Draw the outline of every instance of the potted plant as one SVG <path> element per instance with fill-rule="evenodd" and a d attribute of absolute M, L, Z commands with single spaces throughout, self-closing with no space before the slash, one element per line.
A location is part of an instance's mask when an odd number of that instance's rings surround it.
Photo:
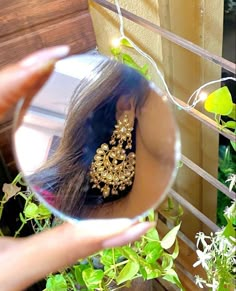
<path fill-rule="evenodd" d="M 138 287 L 136 285 L 135 290 L 151 290 L 151 279 L 158 278 L 162 278 L 178 286 L 180 290 L 184 290 L 182 285 L 174 268 L 174 261 L 177 257 L 179 252 L 178 242 L 176 238 L 180 225 L 180 223 L 172 229 L 162 238 L 159 237 L 158 231 L 154 228 L 150 230 L 135 243 L 110 249 L 103 250 L 83 260 L 79 260 L 76 264 L 56 274 L 50 274 L 46 279 L 46 291 L 56 291 L 81 290 L 85 291 L 100 290 L 122 290 L 122 288 L 128 288 L 132 286 L 137 279 L 138 281 Z M 34 233 L 40 232 L 62 222 L 62 221 L 54 217 L 50 211 L 42 204 L 37 201 L 34 195 L 24 182 L 20 173 L 11 184 L 4 184 L 3 189 L 4 195 L 0 203 L 0 220 L 6 204 L 17 195 L 21 196 L 24 201 L 24 206 L 23 211 L 19 214 L 20 226 L 15 232 L 14 237 L 18 237 L 26 225 L 31 224 Z M 151 221 L 156 221 L 155 211 L 150 211 L 149 215 L 145 219 Z M 138 289 L 144 288 L 142 284 L 145 284 L 145 289 Z M 5 235 L 2 230 L 1 235 Z"/>

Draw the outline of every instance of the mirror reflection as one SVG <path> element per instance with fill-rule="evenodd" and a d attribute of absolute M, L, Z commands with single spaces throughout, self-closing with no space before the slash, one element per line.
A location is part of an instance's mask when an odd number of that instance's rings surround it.
<path fill-rule="evenodd" d="M 176 123 L 163 93 L 132 68 L 100 55 L 85 54 L 68 58 L 57 63 L 51 78 L 41 91 L 35 96 L 27 109 L 22 105 L 16 117 L 15 140 L 15 151 L 19 166 L 28 182 L 39 198 L 46 202 L 55 211 L 66 217 L 79 218 L 102 218 L 135 217 L 156 206 L 163 199 L 175 176 L 180 147 Z"/>

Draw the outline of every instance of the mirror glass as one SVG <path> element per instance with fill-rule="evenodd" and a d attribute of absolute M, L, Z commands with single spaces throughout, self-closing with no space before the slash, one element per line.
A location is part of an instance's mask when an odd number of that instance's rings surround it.
<path fill-rule="evenodd" d="M 23 103 L 19 105 L 15 118 L 14 144 L 16 157 L 19 169 L 23 172 L 25 179 L 41 201 L 51 208 L 53 212 L 61 217 L 74 219 L 136 217 L 157 206 L 165 196 L 174 179 L 180 154 L 180 145 L 176 123 L 166 98 L 162 92 L 132 68 L 110 59 L 97 53 L 72 56 L 56 63 L 55 70 L 46 85 L 40 90 L 26 109 Z"/>

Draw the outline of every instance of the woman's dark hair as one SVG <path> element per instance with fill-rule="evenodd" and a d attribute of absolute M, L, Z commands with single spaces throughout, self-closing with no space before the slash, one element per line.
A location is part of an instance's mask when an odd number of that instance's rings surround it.
<path fill-rule="evenodd" d="M 135 105 L 135 110 L 138 110 L 144 103 L 149 92 L 149 84 L 147 80 L 134 70 L 117 62 L 104 57 L 92 71 L 83 79 L 79 83 L 71 99 L 65 124 L 65 128 L 58 147 L 52 156 L 40 170 L 29 178 L 30 182 L 37 187 L 37 191 L 43 195 L 44 191 L 55 194 L 55 201 L 52 203 L 54 207 L 73 217 L 82 217 L 84 212 L 87 217 L 86 211 L 104 203 L 109 202 L 124 196 L 130 191 L 130 188 L 119 192 L 119 195 L 115 195 L 104 198 L 99 189 L 92 189 L 90 181 L 90 167 L 97 149 L 103 143 L 109 143 L 116 123 L 116 110 L 117 102 L 121 97 L 128 102 L 131 98 Z M 135 151 L 135 127 L 133 133 L 133 146 L 132 151 Z"/>

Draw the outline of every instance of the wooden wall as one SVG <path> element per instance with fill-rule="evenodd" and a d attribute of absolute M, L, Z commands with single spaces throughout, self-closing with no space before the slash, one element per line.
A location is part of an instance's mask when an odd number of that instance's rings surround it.
<path fill-rule="evenodd" d="M 88 7 L 88 0 L 82 0 L 8 0 L 6 1 L 0 1 L 0 69 L 4 66 L 19 60 L 28 54 L 40 48 L 63 44 L 69 44 L 71 47 L 71 54 L 87 51 L 96 47 L 96 42 L 95 36 Z M 9 168 L 14 168 L 13 158 L 11 148 L 11 127 L 12 111 L 5 119 L 0 121 L 0 151 Z"/>

